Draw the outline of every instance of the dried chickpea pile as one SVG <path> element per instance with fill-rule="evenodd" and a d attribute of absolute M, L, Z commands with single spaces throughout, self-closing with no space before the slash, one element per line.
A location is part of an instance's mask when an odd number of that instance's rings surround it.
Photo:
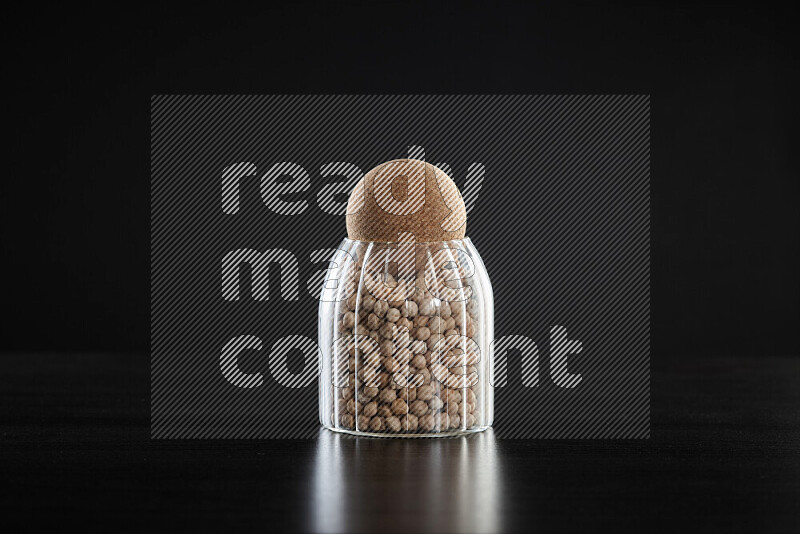
<path fill-rule="evenodd" d="M 340 303 L 336 313 L 336 336 L 367 336 L 377 343 L 378 350 L 363 350 L 358 342 L 352 343 L 338 355 L 346 387 L 333 387 L 333 407 L 330 424 L 343 429 L 371 432 L 422 433 L 474 428 L 480 421 L 479 404 L 483 377 L 479 376 L 476 356 L 457 347 L 434 350 L 443 336 L 451 340 L 453 335 L 474 338 L 479 324 L 479 302 L 473 298 L 449 303 L 436 298 L 418 282 L 414 291 L 408 300 L 390 301 L 376 299 L 362 286 L 361 292 Z M 398 374 L 410 378 L 405 384 L 397 383 L 395 379 Z M 416 280 L 423 280 L 420 271 Z"/>

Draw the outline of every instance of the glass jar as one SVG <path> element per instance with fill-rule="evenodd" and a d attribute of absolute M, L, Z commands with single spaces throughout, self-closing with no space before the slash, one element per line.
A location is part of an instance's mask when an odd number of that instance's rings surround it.
<path fill-rule="evenodd" d="M 470 239 L 466 238 L 434 242 L 387 243 L 344 239 L 332 259 L 325 278 L 319 310 L 319 346 L 322 354 L 319 387 L 319 414 L 322 425 L 329 429 L 358 435 L 424 437 L 456 435 L 484 430 L 493 423 L 492 347 L 494 325 L 492 288 L 482 260 Z"/>

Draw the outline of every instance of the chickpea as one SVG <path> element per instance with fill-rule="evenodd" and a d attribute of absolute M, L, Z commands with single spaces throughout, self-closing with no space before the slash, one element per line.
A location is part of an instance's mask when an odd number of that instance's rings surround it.
<path fill-rule="evenodd" d="M 416 328 L 417 328 L 426 326 L 429 320 L 429 317 L 424 315 L 418 315 L 414 318 L 413 323 Z"/>
<path fill-rule="evenodd" d="M 380 335 L 384 338 L 389 339 L 393 338 L 396 327 L 393 322 L 387 322 L 382 325 L 379 330 Z"/>
<path fill-rule="evenodd" d="M 432 298 L 425 298 L 419 303 L 418 310 L 418 314 L 429 316 L 433 315 L 436 311 L 436 306 Z"/>
<path fill-rule="evenodd" d="M 416 431 L 418 427 L 418 419 L 416 415 L 409 413 L 404 416 L 401 422 L 402 428 L 403 428 L 409 431 Z"/>
<path fill-rule="evenodd" d="M 375 304 L 377 300 L 371 295 L 367 294 L 362 298 L 361 305 L 362 308 L 367 311 L 372 311 Z"/>
<path fill-rule="evenodd" d="M 434 419 L 432 415 L 429 414 L 419 417 L 418 422 L 419 429 L 426 431 L 431 431 L 435 428 L 435 423 Z"/>
<path fill-rule="evenodd" d="M 432 333 L 440 333 L 444 331 L 445 322 L 438 316 L 435 316 L 430 319 L 428 323 L 428 327 Z"/>
<path fill-rule="evenodd" d="M 377 300 L 373 306 L 373 312 L 377 317 L 382 318 L 384 317 L 389 308 L 387 301 Z"/>
<path fill-rule="evenodd" d="M 363 415 L 372 418 L 377 412 L 377 404 L 374 400 L 364 405 L 361 412 Z"/>
<path fill-rule="evenodd" d="M 378 329 L 381 325 L 381 321 L 378 316 L 373 313 L 369 313 L 366 319 L 366 326 L 369 330 L 373 331 Z"/>
<path fill-rule="evenodd" d="M 428 403 L 418 399 L 414 401 L 409 405 L 409 411 L 418 417 L 422 416 L 428 413 L 429 409 Z"/>
<path fill-rule="evenodd" d="M 378 396 L 380 402 L 387 404 L 393 402 L 397 397 L 395 389 L 385 388 L 381 390 Z"/>
<path fill-rule="evenodd" d="M 427 346 L 424 341 L 418 339 L 411 342 L 409 346 L 410 349 L 413 354 L 424 354 L 427 350 Z"/>
<path fill-rule="evenodd" d="M 403 400 L 398 398 L 393 401 L 391 405 L 392 412 L 397 415 L 402 415 L 408 412 L 409 407 L 407 403 Z"/>
<path fill-rule="evenodd" d="M 340 419 L 340 424 L 345 428 L 352 429 L 354 425 L 354 417 L 350 414 L 344 413 L 346 414 L 341 414 Z"/>
<path fill-rule="evenodd" d="M 400 309 L 401 314 L 405 318 L 413 318 L 417 315 L 418 311 L 418 307 L 417 303 L 412 300 L 403 303 Z"/>
<path fill-rule="evenodd" d="M 401 313 L 399 309 L 392 307 L 394 308 L 389 308 L 386 313 L 386 320 L 391 322 L 393 323 L 400 319 L 401 315 Z"/>
<path fill-rule="evenodd" d="M 369 427 L 371 419 L 371 417 L 364 415 L 359 415 L 357 419 L 357 428 L 360 430 L 367 430 Z"/>
<path fill-rule="evenodd" d="M 380 342 L 379 347 L 379 351 L 382 356 L 387 357 L 391 356 L 394 351 L 394 345 L 391 339 L 385 339 Z"/>
<path fill-rule="evenodd" d="M 390 416 L 385 419 L 385 425 L 388 430 L 392 432 L 399 432 L 401 429 L 401 422 L 399 418 L 395 416 Z"/>
<path fill-rule="evenodd" d="M 434 395 L 434 390 L 433 386 L 429 385 L 423 385 L 417 389 L 417 398 L 423 401 L 428 401 L 432 399 Z"/>
<path fill-rule="evenodd" d="M 422 326 L 424 327 L 421 327 L 417 328 L 416 335 L 417 340 L 424 341 L 430 338 L 431 334 L 431 330 L 427 327 Z"/>
<path fill-rule="evenodd" d="M 418 369 L 423 369 L 426 365 L 427 364 L 426 360 L 424 356 L 420 354 L 418 354 L 411 360 L 411 364 Z"/>
<path fill-rule="evenodd" d="M 375 432 L 383 430 L 384 426 L 383 422 L 383 418 L 376 416 L 370 420 L 369 425 L 369 429 Z"/>

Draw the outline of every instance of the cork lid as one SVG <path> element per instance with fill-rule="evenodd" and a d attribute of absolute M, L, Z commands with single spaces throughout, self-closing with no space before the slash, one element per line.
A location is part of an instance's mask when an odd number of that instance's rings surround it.
<path fill-rule="evenodd" d="M 444 171 L 424 161 L 409 159 L 400 159 L 383 163 L 367 173 L 351 194 L 348 203 L 346 220 L 348 237 L 354 240 L 374 242 L 434 242 L 463 239 L 466 231 L 466 211 L 463 199 L 454 182 Z"/>

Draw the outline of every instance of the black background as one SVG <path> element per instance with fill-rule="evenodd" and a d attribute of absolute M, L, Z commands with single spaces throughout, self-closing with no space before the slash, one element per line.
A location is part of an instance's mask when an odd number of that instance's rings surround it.
<path fill-rule="evenodd" d="M 299 2 L 253 10 L 229 7 L 183 9 L 101 6 L 7 13 L 5 70 L 7 94 L 3 101 L 11 165 L 1 184 L 2 247 L 7 280 L 4 300 L 15 310 L 5 321 L 5 350 L 146 350 L 149 345 L 149 97 L 154 93 L 387 93 L 652 94 L 652 266 L 653 354 L 660 355 L 798 353 L 796 330 L 800 301 L 798 240 L 797 178 L 792 165 L 797 144 L 796 51 L 791 42 L 793 27 L 789 13 L 761 4 L 748 7 L 515 3 L 410 4 L 395 2 L 327 3 Z"/>
<path fill-rule="evenodd" d="M 796 531 L 798 518 L 798 311 L 797 108 L 795 18 L 776 6 L 461 2 L 445 3 L 355 2 L 301 2 L 250 9 L 219 3 L 211 8 L 106 4 L 88 7 L 24 5 L 4 8 L 4 112 L 8 168 L 0 183 L 0 241 L 4 270 L 3 401 L 0 407 L 0 482 L 10 494 L 3 502 L 12 523 L 46 523 L 62 529 L 69 513 L 86 525 L 128 529 L 147 526 L 212 527 L 234 525 L 307 529 L 316 509 L 309 497 L 315 455 L 326 458 L 321 442 L 166 442 L 149 440 L 149 103 L 151 94 L 188 93 L 616 93 L 652 95 L 652 439 L 639 442 L 496 442 L 505 471 L 503 510 L 506 530 L 645 530 Z M 456 442 L 426 441 L 391 452 L 368 440 L 340 443 L 342 465 L 367 459 L 359 500 L 347 503 L 355 519 L 374 492 L 386 491 L 384 457 L 437 455 Z"/>

